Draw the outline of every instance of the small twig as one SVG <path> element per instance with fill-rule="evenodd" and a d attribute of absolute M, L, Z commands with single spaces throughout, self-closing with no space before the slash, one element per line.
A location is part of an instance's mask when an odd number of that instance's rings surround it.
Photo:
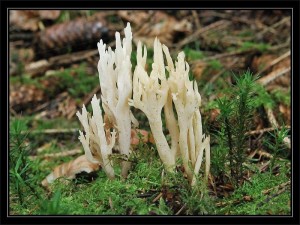
<path fill-rule="evenodd" d="M 275 127 L 275 129 L 279 127 L 278 123 L 276 119 L 272 109 L 268 108 L 265 105 L 264 108 L 266 111 L 269 122 L 269 123 Z M 291 142 L 289 137 L 285 137 L 283 140 L 284 144 L 288 147 L 289 151 L 291 148 Z"/>
<path fill-rule="evenodd" d="M 192 10 L 192 14 L 194 18 L 196 27 L 197 27 L 197 30 L 201 29 L 201 27 L 198 14 L 196 10 Z"/>
<path fill-rule="evenodd" d="M 290 56 L 291 51 L 289 49 L 288 51 L 279 57 L 270 62 L 269 64 L 256 74 L 257 75 L 261 74 L 267 70 L 281 61 L 287 57 Z"/>
<path fill-rule="evenodd" d="M 37 130 L 31 131 L 30 134 L 54 134 L 69 133 L 73 133 L 78 132 L 79 129 L 77 128 L 71 128 L 69 129 L 53 129 Z M 23 132 L 25 133 L 28 131 Z"/>
<path fill-rule="evenodd" d="M 267 203 L 274 198 L 285 192 L 288 188 L 287 184 L 283 186 L 279 191 L 268 197 L 262 202 L 260 202 L 257 206 L 257 207 L 261 207 L 262 205 Z"/>
<path fill-rule="evenodd" d="M 152 202 L 153 203 L 160 199 L 162 197 L 163 193 L 161 192 L 160 192 L 157 197 L 154 198 Z"/>
<path fill-rule="evenodd" d="M 218 21 L 213 23 L 207 26 L 197 30 L 196 32 L 191 35 L 188 36 L 180 42 L 175 45 L 176 49 L 181 49 L 182 47 L 183 46 L 192 42 L 198 38 L 198 37 L 202 35 L 206 32 L 213 29 L 222 26 L 220 27 L 228 26 L 229 24 L 229 22 L 225 20 L 220 20 Z"/>
<path fill-rule="evenodd" d="M 258 167 L 260 173 L 265 170 L 268 165 L 270 164 L 270 160 L 268 161 L 264 164 Z"/>
<path fill-rule="evenodd" d="M 229 69 L 228 68 L 232 67 L 238 60 L 239 59 L 235 58 L 232 63 L 231 63 L 225 68 L 221 71 L 212 77 L 208 82 L 209 83 L 207 84 L 212 83 L 218 78 L 225 72 Z"/>
<path fill-rule="evenodd" d="M 249 131 L 244 134 L 246 135 L 252 135 L 261 134 L 267 132 L 276 130 L 276 128 L 274 127 L 269 127 L 271 128 L 266 128 L 258 130 Z M 285 128 L 289 129 L 292 127 L 288 126 L 281 126 L 277 128 L 280 129 Z"/>
<path fill-rule="evenodd" d="M 109 197 L 109 203 L 111 210 L 115 211 L 114 210 L 113 203 L 111 197 Z"/>
<path fill-rule="evenodd" d="M 186 207 L 186 203 L 179 209 L 178 213 L 177 211 L 175 215 L 179 215 L 185 208 Z"/>
<path fill-rule="evenodd" d="M 290 185 L 290 183 L 292 182 L 288 181 L 284 183 L 283 183 L 269 189 L 265 190 L 262 191 L 263 194 L 269 194 L 272 190 L 277 188 L 280 189 L 284 188 L 285 186 Z"/>
<path fill-rule="evenodd" d="M 259 37 L 266 33 L 266 32 L 270 31 L 279 26 L 282 24 L 283 24 L 291 20 L 290 16 L 284 18 L 283 19 L 276 23 L 271 26 L 267 26 L 266 29 L 265 29 L 255 35 L 258 37 Z"/>
<path fill-rule="evenodd" d="M 259 83 L 264 86 L 271 82 L 272 81 L 285 74 L 290 71 L 291 67 L 286 68 L 285 66 L 285 68 L 281 68 L 273 71 L 266 76 L 263 77 L 256 81 Z"/>
<path fill-rule="evenodd" d="M 90 102 L 94 95 L 98 93 L 101 89 L 99 85 L 95 88 L 94 88 L 92 92 L 84 99 L 83 104 L 86 105 Z"/>
<path fill-rule="evenodd" d="M 256 81 L 259 83 L 263 85 L 264 86 L 271 82 L 273 80 L 283 75 L 287 72 L 289 72 L 291 68 L 289 67 L 287 68 L 279 69 L 272 72 L 266 76 Z M 264 108 L 267 114 L 268 119 L 270 124 L 275 128 L 278 128 L 279 126 L 272 109 L 269 108 L 264 105 Z M 283 141 L 290 151 L 291 147 L 291 142 L 289 137 L 285 137 Z"/>
<path fill-rule="evenodd" d="M 247 52 L 247 54 L 258 51 L 254 49 L 249 49 L 247 50 L 239 50 L 232 52 L 227 52 L 219 54 L 213 56 L 207 57 L 206 58 L 202 60 L 203 59 L 199 60 L 195 60 L 191 63 L 193 64 L 198 63 L 204 61 L 211 61 L 211 60 L 223 58 L 237 55 L 246 54 Z"/>
<path fill-rule="evenodd" d="M 74 150 L 65 151 L 57 153 L 43 154 L 45 155 L 37 156 L 29 156 L 30 159 L 33 160 L 37 158 L 56 158 L 70 156 L 76 155 L 82 153 L 82 150 L 80 149 L 72 149 Z"/>

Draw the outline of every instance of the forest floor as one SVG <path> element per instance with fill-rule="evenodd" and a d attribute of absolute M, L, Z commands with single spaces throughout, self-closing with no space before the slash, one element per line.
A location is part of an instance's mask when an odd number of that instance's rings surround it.
<path fill-rule="evenodd" d="M 9 209 L 11 215 L 51 215 L 55 214 L 108 215 L 291 215 L 291 148 L 290 144 L 291 108 L 291 45 L 291 16 L 289 10 L 205 10 L 129 11 L 125 10 L 113 11 L 93 11 L 89 10 L 73 11 L 55 10 L 49 11 L 13 10 L 10 16 L 10 73 L 9 77 L 10 91 L 10 164 Z M 90 100 L 94 94 L 101 95 L 97 66 L 99 57 L 96 43 L 101 39 L 114 49 L 115 31 L 122 32 L 128 21 L 132 25 L 134 46 L 131 60 L 136 61 L 135 50 L 138 39 L 147 45 L 148 53 L 147 66 L 151 68 L 153 51 L 152 47 L 155 37 L 168 46 L 174 59 L 179 52 L 183 51 L 190 66 L 190 78 L 197 81 L 202 100 L 201 111 L 204 132 L 210 134 L 211 146 L 211 169 L 207 182 L 201 182 L 194 188 L 190 188 L 179 163 L 175 174 L 165 173 L 154 143 L 141 141 L 134 146 L 133 166 L 126 181 L 120 178 L 120 169 L 116 168 L 117 178 L 109 181 L 101 168 L 89 174 L 79 173 L 72 181 L 61 178 L 46 187 L 40 184 L 57 166 L 70 161 L 85 153 L 78 138 L 81 126 L 75 113 L 85 104 L 91 112 Z M 230 99 L 237 87 L 235 77 L 240 78 L 247 71 L 257 77 L 256 81 L 255 106 L 252 110 L 247 132 L 244 134 L 246 146 L 240 154 L 245 158 L 241 170 L 243 175 L 234 183 L 235 174 L 230 171 L 230 155 L 222 127 L 222 112 L 217 100 L 226 96 Z M 150 132 L 148 121 L 143 113 L 136 111 L 140 124 L 139 128 Z M 233 128 L 239 125 L 232 123 Z"/>

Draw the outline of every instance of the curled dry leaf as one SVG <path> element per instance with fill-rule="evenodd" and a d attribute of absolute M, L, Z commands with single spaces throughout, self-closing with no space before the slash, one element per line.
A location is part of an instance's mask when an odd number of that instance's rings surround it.
<path fill-rule="evenodd" d="M 55 180 L 60 177 L 65 177 L 68 179 L 74 179 L 76 175 L 82 172 L 90 173 L 94 171 L 97 171 L 100 167 L 98 163 L 92 163 L 87 159 L 85 155 L 82 155 L 77 158 L 76 159 L 66 163 L 64 163 L 54 168 L 53 172 L 48 175 L 42 182 L 42 186 L 46 187 Z"/>
<path fill-rule="evenodd" d="M 60 177 L 65 177 L 68 179 L 74 179 L 76 175 L 82 172 L 85 172 L 90 173 L 99 169 L 100 169 L 100 165 L 97 163 L 93 163 L 88 160 L 85 155 L 82 155 L 77 158 L 76 159 L 66 163 L 64 163 L 54 168 L 54 169 L 42 182 L 42 186 L 46 187 L 55 180 Z M 140 140 L 145 143 L 147 142 L 154 143 L 154 139 L 152 135 L 148 132 L 144 130 L 136 129 L 132 129 L 131 132 L 131 143 L 133 146 L 139 144 Z"/>

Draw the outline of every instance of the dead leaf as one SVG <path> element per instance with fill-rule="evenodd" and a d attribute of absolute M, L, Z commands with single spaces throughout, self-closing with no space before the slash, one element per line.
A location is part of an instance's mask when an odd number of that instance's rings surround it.
<path fill-rule="evenodd" d="M 41 182 L 42 186 L 47 187 L 55 180 L 60 177 L 65 177 L 68 179 L 74 179 L 76 175 L 82 172 L 91 173 L 91 172 L 99 170 L 100 166 L 98 163 L 92 163 L 87 159 L 85 155 L 82 155 L 77 158 L 76 159 L 66 163 L 64 163 L 54 168 L 53 172 L 51 173 Z"/>
<path fill-rule="evenodd" d="M 204 72 L 207 67 L 208 66 L 206 62 L 203 62 L 201 61 L 193 65 L 192 70 L 194 76 L 197 81 L 199 81 Z"/>
<path fill-rule="evenodd" d="M 39 27 L 39 24 L 40 20 L 45 19 L 53 20 L 57 18 L 60 14 L 60 10 L 10 10 L 10 24 L 18 27 L 21 29 L 26 30 L 37 31 Z"/>
<path fill-rule="evenodd" d="M 120 10 L 119 12 L 118 10 L 118 15 L 123 19 L 131 23 L 136 24 L 141 24 L 145 22 L 145 21 L 149 19 L 149 13 L 148 13 L 145 11 L 138 11 L 124 10 Z"/>
<path fill-rule="evenodd" d="M 60 12 L 62 11 L 58 10 L 38 10 L 38 14 L 41 19 L 46 19 L 53 20 L 57 19 L 60 15 Z"/>
<path fill-rule="evenodd" d="M 33 85 L 29 85 L 25 84 L 26 85 L 11 85 L 10 90 L 10 96 L 9 100 L 10 102 L 10 106 L 17 112 L 21 110 L 25 109 L 30 105 L 31 109 L 35 103 L 36 104 L 45 100 L 46 96 L 43 90 L 40 89 Z"/>
<path fill-rule="evenodd" d="M 289 106 L 287 106 L 283 104 L 279 104 L 279 110 L 284 116 L 285 124 L 291 124 L 291 107 Z"/>
<path fill-rule="evenodd" d="M 162 43 L 168 46 L 172 45 L 179 33 L 180 34 L 187 34 L 191 32 L 192 28 L 192 24 L 188 20 L 184 19 L 179 21 L 174 17 L 169 15 L 164 12 L 160 11 L 151 11 L 147 14 L 138 14 L 138 16 L 144 21 L 142 22 L 136 19 L 130 19 L 136 14 L 132 12 L 132 17 L 127 16 L 131 21 L 136 22 L 136 26 L 141 25 L 138 27 L 136 27 L 135 40 L 143 42 L 147 46 L 152 46 L 155 38 L 157 37 L 160 41 Z M 125 15 L 120 15 L 123 16 Z"/>
<path fill-rule="evenodd" d="M 155 142 L 153 136 L 147 131 L 139 129 L 131 129 L 131 144 L 133 145 L 137 145 L 141 140 L 144 143 L 149 143 L 147 142 L 153 143 Z"/>

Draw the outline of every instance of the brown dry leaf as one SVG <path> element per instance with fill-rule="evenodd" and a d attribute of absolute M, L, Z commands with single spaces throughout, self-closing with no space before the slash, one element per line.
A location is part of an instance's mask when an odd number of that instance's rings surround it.
<path fill-rule="evenodd" d="M 208 66 L 206 62 L 203 62 L 201 61 L 193 65 L 192 70 L 193 74 L 195 78 L 195 79 L 199 81 L 204 72 L 207 67 Z"/>
<path fill-rule="evenodd" d="M 254 71 L 261 71 L 263 69 L 271 62 L 278 57 L 276 55 L 268 54 L 264 54 L 261 56 L 255 56 L 252 62 L 252 65 L 251 65 Z"/>
<path fill-rule="evenodd" d="M 119 12 L 118 10 L 118 15 L 123 19 L 131 23 L 136 24 L 142 24 L 149 19 L 149 13 L 148 13 L 145 11 L 138 11 L 124 10 L 120 10 Z"/>
<path fill-rule="evenodd" d="M 54 168 L 53 172 L 48 175 L 42 182 L 42 186 L 46 187 L 56 179 L 60 177 L 65 177 L 68 179 L 74 179 L 76 174 L 78 174 L 82 172 L 86 172 L 89 173 L 98 170 L 100 166 L 98 163 L 92 163 L 87 159 L 85 155 L 81 155 L 80 157 L 76 158 L 76 159 L 66 163 L 64 163 Z M 144 130 L 136 129 L 137 130 L 132 129 L 131 132 L 131 143 L 132 145 L 136 145 L 139 143 L 140 139 L 140 135 L 142 136 L 142 140 L 144 143 L 149 142 L 154 143 L 153 137 L 148 132 Z"/>
<path fill-rule="evenodd" d="M 82 155 L 77 158 L 76 159 L 66 163 L 64 163 L 54 168 L 53 172 L 51 173 L 41 182 L 42 186 L 47 187 L 55 180 L 60 177 L 65 177 L 68 179 L 74 179 L 76 175 L 82 172 L 91 173 L 91 172 L 99 170 L 100 166 L 98 163 L 92 163 L 87 159 L 85 155 Z"/>
<path fill-rule="evenodd" d="M 139 129 L 131 129 L 131 143 L 132 145 L 136 145 L 139 144 L 140 140 L 144 143 L 151 142 L 149 143 L 154 143 L 154 139 L 152 135 L 147 131 Z M 140 137 L 141 135 L 141 139 Z"/>
<path fill-rule="evenodd" d="M 210 112 L 209 116 L 209 120 L 211 123 L 216 122 L 217 118 L 220 114 L 220 109 L 211 109 Z"/>
<path fill-rule="evenodd" d="M 77 107 L 75 99 L 74 99 L 68 95 L 66 99 L 58 104 L 58 110 L 61 114 L 63 117 L 67 117 L 67 119 L 71 119 L 76 112 L 77 111 Z"/>
<path fill-rule="evenodd" d="M 45 92 L 33 85 L 12 85 L 10 88 L 10 97 L 9 102 L 10 100 L 10 105 L 16 112 L 23 109 L 27 108 L 28 106 L 32 107 L 33 105 L 43 101 L 46 97 Z"/>
<path fill-rule="evenodd" d="M 283 104 L 279 104 L 279 110 L 284 116 L 285 124 L 289 125 L 290 123 L 291 125 L 291 107 L 289 106 L 287 106 Z"/>
<path fill-rule="evenodd" d="M 136 28 L 135 36 L 135 40 L 143 42 L 147 47 L 152 46 L 155 38 L 157 37 L 160 41 L 162 43 L 168 46 L 172 45 L 176 37 L 180 33 L 187 34 L 191 32 L 192 28 L 191 24 L 188 20 L 184 19 L 179 21 L 174 17 L 167 14 L 161 11 L 151 11 L 148 14 L 148 18 L 146 19 L 144 14 L 143 17 L 144 22 L 142 23 L 139 21 L 136 25 L 143 24 Z"/>
<path fill-rule="evenodd" d="M 60 14 L 60 10 L 11 10 L 10 13 L 10 24 L 18 27 L 24 30 L 26 30 L 37 31 L 39 27 L 38 23 L 39 23 L 41 19 L 48 19 L 53 20 L 57 18 Z"/>
<path fill-rule="evenodd" d="M 38 10 L 38 14 L 41 19 L 46 19 L 53 20 L 57 19 L 60 15 L 61 11 L 59 10 Z"/>

